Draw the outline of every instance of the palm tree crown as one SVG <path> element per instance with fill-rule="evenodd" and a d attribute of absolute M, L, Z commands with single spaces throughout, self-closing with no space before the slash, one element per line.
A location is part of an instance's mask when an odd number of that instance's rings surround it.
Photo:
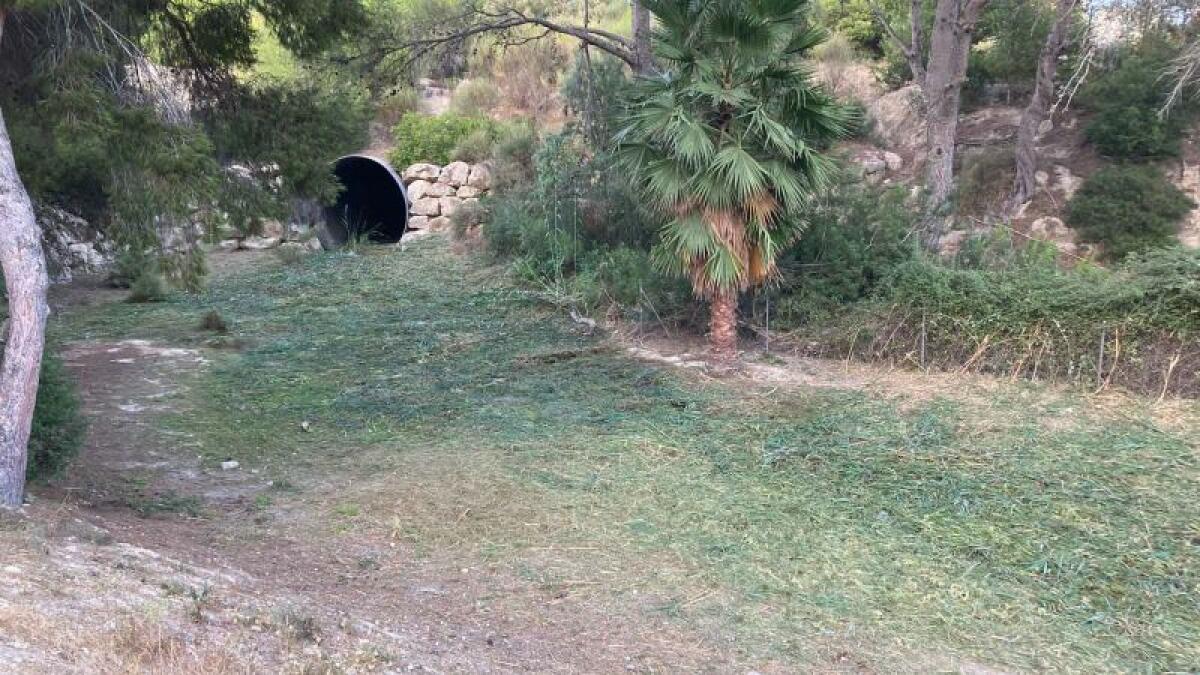
<path fill-rule="evenodd" d="M 661 74 L 640 79 L 631 92 L 629 109 L 616 138 L 619 158 L 650 206 L 667 218 L 656 260 L 667 269 L 689 277 L 698 296 L 713 298 L 737 292 L 765 282 L 775 275 L 777 253 L 802 232 L 804 205 L 829 183 L 832 165 L 820 152 L 831 140 L 845 134 L 850 116 L 813 82 L 801 59 L 825 38 L 825 31 L 809 23 L 808 0 L 645 0 L 658 22 L 654 38 Z"/>

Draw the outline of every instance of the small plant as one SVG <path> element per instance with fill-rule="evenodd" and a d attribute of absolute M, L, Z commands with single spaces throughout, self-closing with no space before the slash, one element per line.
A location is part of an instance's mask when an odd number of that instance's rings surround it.
<path fill-rule="evenodd" d="M 1174 244 L 1179 220 L 1195 207 L 1195 203 L 1165 178 L 1158 169 L 1148 166 L 1113 166 L 1098 171 L 1087 179 L 1068 205 L 1068 223 L 1077 229 L 1083 241 L 1103 244 L 1107 258 L 1120 259 L 1131 253 Z"/>
<path fill-rule="evenodd" d="M 48 353 L 43 359 L 41 374 L 28 446 L 28 458 L 26 474 L 29 480 L 46 480 L 59 475 L 77 454 L 82 446 L 86 429 L 86 424 L 80 412 L 81 403 L 74 382 L 57 356 Z"/>
<path fill-rule="evenodd" d="M 168 294 L 168 287 L 162 276 L 157 271 L 145 270 L 137 276 L 130 287 L 128 301 L 132 303 L 154 303 L 164 301 Z"/>
<path fill-rule="evenodd" d="M 497 192 L 511 191 L 531 184 L 535 181 L 534 158 L 539 148 L 539 139 L 533 124 L 529 122 L 517 122 L 506 126 L 499 131 L 494 145 L 492 157 L 494 166 L 493 173 L 493 189 Z"/>
<path fill-rule="evenodd" d="M 230 331 L 228 324 L 218 310 L 209 310 L 201 319 L 199 329 L 202 331 L 212 332 L 220 334 L 226 334 Z"/>

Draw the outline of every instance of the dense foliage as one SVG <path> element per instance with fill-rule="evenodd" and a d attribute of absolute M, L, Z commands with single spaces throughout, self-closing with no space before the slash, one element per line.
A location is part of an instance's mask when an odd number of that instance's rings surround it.
<path fill-rule="evenodd" d="M 395 147 L 389 159 L 393 165 L 402 169 L 415 163 L 424 162 L 443 165 L 451 161 L 454 150 L 463 140 L 479 131 L 492 133 L 494 124 L 485 118 L 445 114 L 437 116 L 428 116 L 417 113 L 404 114 L 394 130 Z"/>
<path fill-rule="evenodd" d="M 1111 258 L 1120 259 L 1133 252 L 1170 245 L 1176 241 L 1179 220 L 1195 207 L 1195 203 L 1166 179 L 1159 169 L 1149 166 L 1111 166 L 1100 170 L 1088 177 L 1069 203 L 1067 219 L 1085 241 L 1102 244 L 1106 255 Z"/>
<path fill-rule="evenodd" d="M 1177 155 L 1183 131 L 1192 113 L 1188 105 L 1181 106 L 1170 116 L 1159 115 L 1173 84 L 1167 73 L 1172 59 L 1177 55 L 1177 49 L 1167 37 L 1152 33 L 1134 45 L 1122 47 L 1113 57 L 1114 64 L 1087 83 L 1081 92 L 1081 102 L 1096 114 L 1085 129 L 1088 140 L 1104 155 L 1113 159 L 1141 161 Z"/>

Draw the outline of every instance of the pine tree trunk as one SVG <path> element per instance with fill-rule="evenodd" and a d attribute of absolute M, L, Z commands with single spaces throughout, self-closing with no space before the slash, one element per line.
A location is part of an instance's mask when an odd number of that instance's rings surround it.
<path fill-rule="evenodd" d="M 710 344 L 712 356 L 715 361 L 722 364 L 728 364 L 736 360 L 737 350 L 737 314 L 738 292 L 732 289 L 720 291 L 713 295 L 710 305 Z"/>
<path fill-rule="evenodd" d="M 0 507 L 19 507 L 23 502 L 28 443 L 44 344 L 45 323 L 48 312 L 46 301 L 48 281 L 39 232 L 29 197 L 18 174 L 6 125 L 0 110 L 0 265 L 3 269 L 8 299 L 8 329 L 0 369 Z M 3 35 L 5 12 L 0 8 L 0 40 Z"/>
<path fill-rule="evenodd" d="M 948 221 L 942 213 L 953 189 L 955 157 L 962 90 L 975 26 L 987 0 L 939 0 L 936 8 L 923 89 L 926 105 L 926 151 L 925 185 L 927 192 L 927 208 L 926 229 L 923 239 L 927 248 L 935 251 Z"/>
<path fill-rule="evenodd" d="M 638 74 L 649 74 L 653 69 L 653 58 L 651 46 L 651 18 L 649 10 L 638 0 L 632 0 L 632 29 L 634 45 L 634 54 L 637 65 Z"/>
<path fill-rule="evenodd" d="M 1036 146 L 1039 130 L 1048 113 L 1053 99 L 1058 61 L 1067 42 L 1067 32 L 1077 0 L 1058 0 L 1055 22 L 1047 37 L 1040 54 L 1033 93 L 1020 119 L 1015 154 L 1015 165 L 1016 173 L 1013 186 L 1005 205 L 1006 215 L 1011 216 L 1024 204 L 1033 198 L 1036 188 L 1037 153 Z"/>

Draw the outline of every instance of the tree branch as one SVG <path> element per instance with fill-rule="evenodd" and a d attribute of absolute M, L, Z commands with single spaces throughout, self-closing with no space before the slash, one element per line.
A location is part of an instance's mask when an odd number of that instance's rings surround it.
<path fill-rule="evenodd" d="M 911 35 L 910 42 L 906 43 L 895 30 L 877 2 L 870 0 L 870 10 L 873 16 L 905 57 L 915 82 L 923 88 L 925 77 L 925 69 L 921 60 L 923 49 L 923 30 L 920 17 L 921 0 L 912 0 L 910 10 L 910 29 Z"/>
<path fill-rule="evenodd" d="M 487 10 L 476 4 L 471 4 L 462 17 L 466 25 L 450 32 L 430 37 L 407 40 L 394 44 L 381 46 L 371 52 L 377 59 L 395 54 L 407 53 L 409 63 L 443 46 L 454 44 L 481 34 L 503 32 L 526 26 L 539 27 L 549 32 L 540 36 L 523 40 L 539 39 L 550 32 L 570 36 L 620 59 L 636 69 L 638 64 L 631 40 L 608 31 L 561 23 L 539 16 L 528 15 L 513 7 L 508 6 L 495 10 Z"/>

